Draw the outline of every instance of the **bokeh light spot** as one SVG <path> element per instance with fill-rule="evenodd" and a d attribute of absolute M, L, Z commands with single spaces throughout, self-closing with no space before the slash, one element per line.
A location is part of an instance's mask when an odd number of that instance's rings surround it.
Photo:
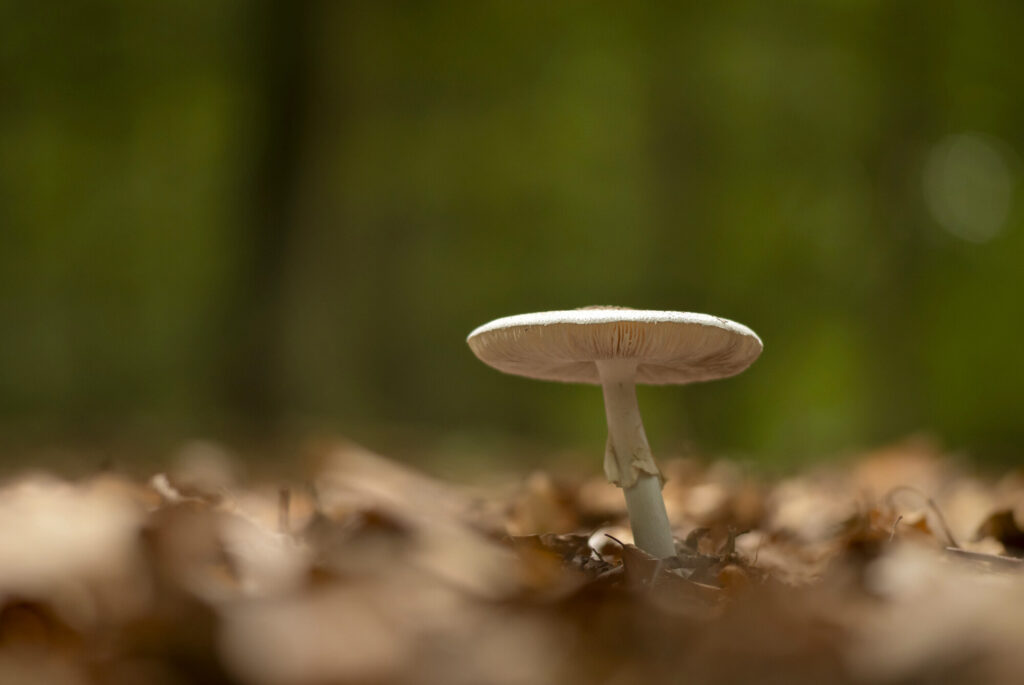
<path fill-rule="evenodd" d="M 1009 167 L 997 145 L 987 137 L 975 134 L 956 134 L 943 139 L 930 152 L 924 171 L 924 196 L 929 209 L 941 226 L 954 236 L 974 243 L 985 243 L 996 237 L 1005 227 L 1012 200 L 1013 181 Z"/>

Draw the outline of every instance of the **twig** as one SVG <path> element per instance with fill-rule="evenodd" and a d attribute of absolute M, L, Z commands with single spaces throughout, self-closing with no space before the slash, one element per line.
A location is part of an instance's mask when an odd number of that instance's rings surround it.
<path fill-rule="evenodd" d="M 889 541 L 891 542 L 894 538 L 898 524 L 902 521 L 904 517 L 901 513 L 893 523 L 890 534 Z"/>
<path fill-rule="evenodd" d="M 949 546 L 957 549 L 961 549 L 947 523 L 943 514 L 933 499 L 921 491 L 911 486 L 904 485 L 893 488 L 886 496 L 886 501 L 892 509 L 896 509 L 894 502 L 894 496 L 901 491 L 907 491 L 917 495 L 924 499 L 928 507 L 934 512 L 941 527 L 949 543 Z"/>
<path fill-rule="evenodd" d="M 624 548 L 627 545 L 615 537 L 607 533 L 605 533 L 605 537 L 606 537 L 610 539 Z"/>
<path fill-rule="evenodd" d="M 945 551 L 971 560 L 996 564 L 1016 568 L 1021 568 L 1024 563 L 1024 559 L 1012 557 L 970 551 L 957 547 L 946 547 Z"/>

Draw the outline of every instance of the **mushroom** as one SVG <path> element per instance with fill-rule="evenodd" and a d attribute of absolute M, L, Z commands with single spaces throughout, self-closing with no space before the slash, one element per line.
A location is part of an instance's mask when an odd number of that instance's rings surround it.
<path fill-rule="evenodd" d="M 592 307 L 583 309 L 525 314 L 498 319 L 474 329 L 466 341 L 477 358 L 502 372 L 544 380 L 602 385 L 609 434 L 605 450 L 604 469 L 608 480 L 622 488 L 636 545 L 659 559 L 676 555 L 676 551 L 661 491 L 664 479 L 650 451 L 636 397 L 635 384 L 684 384 L 733 376 L 747 368 L 762 352 L 762 341 L 746 326 L 706 314 L 607 307 Z"/>

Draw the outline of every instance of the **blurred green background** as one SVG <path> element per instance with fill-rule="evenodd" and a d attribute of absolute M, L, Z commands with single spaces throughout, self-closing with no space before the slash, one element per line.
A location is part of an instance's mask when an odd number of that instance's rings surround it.
<path fill-rule="evenodd" d="M 1022 443 L 1024 214 L 1018 191 L 1024 142 L 1024 3 L 927 0 L 685 3 L 509 2 L 68 1 L 55 4 L 5 1 L 0 13 L 0 434 L 19 443 L 97 439 L 122 434 L 191 437 L 336 431 L 373 444 L 472 455 L 508 445 L 601 452 L 605 428 L 598 390 L 504 377 L 475 360 L 463 342 L 470 329 L 500 315 L 600 304 L 707 312 L 747 323 L 766 341 L 763 357 L 740 377 L 707 385 L 642 389 L 640 399 L 655 450 L 699 450 L 791 461 L 865 447 L 923 430 L 979 459 L 1012 459 Z"/>

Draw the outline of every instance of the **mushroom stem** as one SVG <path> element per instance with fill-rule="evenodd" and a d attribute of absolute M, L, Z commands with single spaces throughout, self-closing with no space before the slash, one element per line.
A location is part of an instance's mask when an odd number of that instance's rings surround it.
<path fill-rule="evenodd" d="M 608 449 L 605 460 L 606 476 L 623 489 L 634 539 L 638 547 L 658 558 L 674 557 L 676 551 L 661 491 L 661 476 L 652 456 L 641 418 L 635 390 L 636 360 L 616 359 L 596 362 L 602 385 L 609 432 Z"/>

